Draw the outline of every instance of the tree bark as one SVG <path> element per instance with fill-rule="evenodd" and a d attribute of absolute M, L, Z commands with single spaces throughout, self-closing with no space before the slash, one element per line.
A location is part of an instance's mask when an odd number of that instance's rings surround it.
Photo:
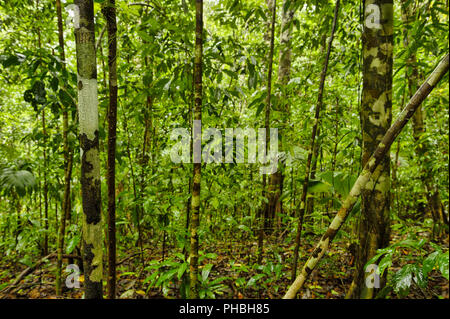
<path fill-rule="evenodd" d="M 284 0 L 282 7 L 283 8 L 281 25 L 280 46 L 281 44 L 278 71 L 278 81 L 282 86 L 286 86 L 290 79 L 291 57 L 291 40 L 292 22 L 294 15 L 294 10 L 291 9 L 285 10 L 286 4 L 289 0 Z M 283 190 L 284 174 L 284 169 L 285 167 L 283 162 L 278 162 L 278 168 L 276 172 L 270 175 L 268 190 L 268 207 L 265 222 L 265 228 L 270 230 L 273 226 L 273 222 L 278 212 L 278 214 L 282 213 L 282 203 L 280 200 Z M 282 115 L 280 132 L 282 137 L 281 144 L 279 149 L 283 152 L 283 138 L 287 138 L 286 129 L 288 126 L 290 110 L 288 103 L 281 103 L 279 111 L 280 111 Z M 282 102 L 286 97 L 283 93 L 279 100 Z"/>
<path fill-rule="evenodd" d="M 276 17 L 276 0 L 268 1 L 268 6 L 271 11 L 272 15 L 271 20 L 270 39 L 268 59 L 268 66 L 267 89 L 266 105 L 265 112 L 265 120 L 264 124 L 266 132 L 265 141 L 265 149 L 264 154 L 268 155 L 267 154 L 269 139 L 270 119 L 271 99 L 272 75 L 273 65 L 274 43 L 274 37 Z M 265 222 L 268 217 L 269 204 L 262 203 L 261 207 L 259 211 L 258 222 L 259 226 L 258 233 L 258 239 L 257 262 L 261 263 L 263 251 L 264 234 Z M 262 183 L 263 197 L 267 196 L 266 182 L 267 176 L 264 173 Z"/>
<path fill-rule="evenodd" d="M 97 74 L 96 62 L 94 16 L 93 5 L 93 0 L 74 0 L 79 9 L 80 18 L 79 25 L 75 25 L 75 31 L 77 62 L 78 86 L 78 95 L 79 135 L 81 151 L 81 184 L 83 215 L 82 240 L 82 252 L 85 281 L 84 286 L 86 299 L 103 299 L 102 287 L 103 269 L 103 241 L 101 207 L 101 196 L 98 119 Z"/>
<path fill-rule="evenodd" d="M 193 181 L 192 188 L 190 232 L 191 232 L 190 243 L 190 298 L 195 299 L 199 298 L 198 283 L 198 232 L 199 224 L 200 202 L 201 170 L 201 150 L 198 149 L 201 147 L 201 126 L 200 132 L 194 133 L 194 148 Z M 202 65 L 203 43 L 203 0 L 196 0 L 196 31 L 194 70 L 194 121 L 201 121 L 202 117 Z M 193 131 L 197 130 L 194 123 Z M 196 159 L 196 153 L 199 158 Z"/>
<path fill-rule="evenodd" d="M 44 208 L 44 225 L 45 231 L 44 236 L 43 255 L 48 255 L 48 230 L 49 232 L 48 223 L 48 191 L 47 170 L 48 166 L 47 159 L 47 149 L 46 151 L 47 143 L 47 137 L 45 117 L 45 108 L 42 108 L 42 127 L 44 139 L 43 154 L 43 180 L 44 178 L 43 185 Z"/>
<path fill-rule="evenodd" d="M 109 97 L 108 120 L 108 148 L 107 171 L 108 201 L 108 211 L 107 215 L 108 219 L 108 268 L 107 291 L 109 299 L 115 299 L 116 283 L 116 229 L 115 225 L 116 215 L 115 192 L 115 164 L 116 142 L 117 106 L 118 94 L 117 71 L 117 41 L 116 36 L 117 30 L 115 0 L 109 0 L 102 9 L 104 15 L 107 23 L 108 41 L 108 57 Z"/>
<path fill-rule="evenodd" d="M 366 164 L 382 138 L 390 126 L 392 119 L 392 79 L 393 57 L 393 0 L 376 0 L 366 2 L 364 7 L 365 17 L 363 36 L 363 85 L 361 110 L 362 136 L 363 141 L 362 150 L 362 167 Z M 390 208 L 390 157 L 388 151 L 382 160 L 377 176 L 373 176 L 362 191 L 361 210 L 361 217 L 359 224 L 358 242 L 355 261 L 356 268 L 353 281 L 354 289 L 349 297 L 356 298 L 370 299 L 374 297 L 376 292 L 384 286 L 384 280 L 380 280 L 380 287 L 369 287 L 365 282 L 370 273 L 364 267 L 367 261 L 375 255 L 377 250 L 388 245 L 390 238 L 389 218 Z M 371 15 L 374 15 L 374 21 L 371 20 Z"/>
<path fill-rule="evenodd" d="M 63 132 L 64 154 L 64 164 L 65 170 L 64 181 L 64 190 L 62 208 L 58 233 L 57 256 L 56 289 L 56 295 L 60 296 L 62 292 L 61 285 L 62 263 L 62 257 L 64 246 L 66 221 L 69 219 L 70 213 L 70 194 L 72 167 L 72 152 L 69 145 L 68 138 L 69 127 L 68 110 L 67 105 L 63 105 Z M 63 60 L 62 68 L 65 69 L 65 56 L 64 41 L 63 26 L 60 0 L 56 0 L 56 6 L 58 23 L 58 37 L 60 49 L 60 55 L 62 62 Z"/>

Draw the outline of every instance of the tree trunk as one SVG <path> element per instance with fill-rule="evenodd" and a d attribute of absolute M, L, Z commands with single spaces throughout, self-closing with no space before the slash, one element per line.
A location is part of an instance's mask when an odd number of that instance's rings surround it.
<path fill-rule="evenodd" d="M 81 151 L 81 183 L 83 216 L 82 239 L 82 253 L 85 279 L 84 286 L 86 299 L 103 299 L 102 287 L 103 265 L 102 259 L 103 255 L 103 242 L 101 210 L 101 196 L 98 119 L 97 74 L 96 63 L 93 0 L 74 0 L 79 9 L 79 25 L 75 25 L 76 52 L 77 56 L 78 90 L 79 135 Z"/>
<path fill-rule="evenodd" d="M 115 164 L 116 142 L 117 106 L 118 93 L 117 72 L 117 48 L 116 31 L 117 33 L 116 17 L 115 0 L 109 0 L 102 9 L 104 15 L 107 23 L 108 41 L 109 98 L 108 119 L 108 148 L 107 171 L 108 201 L 108 256 L 108 269 L 107 290 L 109 299 L 115 299 L 116 281 L 116 231 L 115 222 L 116 218 L 115 189 Z"/>
<path fill-rule="evenodd" d="M 46 152 L 47 138 L 45 118 L 45 107 L 42 110 L 42 126 L 44 139 L 43 154 L 43 180 L 44 178 L 43 185 L 44 208 L 44 229 L 45 227 L 44 239 L 43 254 L 44 256 L 48 254 L 48 230 L 49 232 L 48 223 L 48 192 L 47 169 L 47 150 Z"/>
<path fill-rule="evenodd" d="M 191 228 L 190 249 L 190 298 L 195 299 L 199 298 L 198 283 L 198 232 L 199 224 L 201 173 L 201 130 L 202 108 L 202 68 L 203 34 L 203 0 L 196 0 L 196 34 L 195 49 L 194 72 L 194 112 L 193 117 L 194 121 L 193 130 L 194 134 L 193 151 L 194 162 L 193 167 L 193 181 L 192 188 L 191 211 L 191 219 L 190 223 Z M 196 123 L 200 123 L 200 127 L 196 129 Z"/>
<path fill-rule="evenodd" d="M 66 221 L 68 220 L 70 213 L 70 189 L 72 169 L 72 152 L 69 145 L 68 138 L 69 124 L 68 113 L 68 109 L 67 105 L 63 105 L 63 132 L 64 154 L 64 164 L 65 170 L 64 181 L 64 190 L 61 214 L 58 234 L 57 255 L 56 290 L 56 295 L 60 296 L 62 291 L 61 286 L 62 262 L 62 257 L 64 245 Z M 58 36 L 60 48 L 60 57 L 63 62 L 62 66 L 65 70 L 65 56 L 64 41 L 63 26 L 60 0 L 56 0 L 56 5 L 58 24 Z"/>
<path fill-rule="evenodd" d="M 278 71 L 278 81 L 282 86 L 286 86 L 290 78 L 291 56 L 291 40 L 292 22 L 294 15 L 294 10 L 289 9 L 285 12 L 286 4 L 290 0 L 284 0 L 282 7 L 283 8 L 281 25 L 280 46 L 281 44 Z M 282 203 L 280 199 L 283 190 L 284 172 L 284 162 L 278 162 L 278 168 L 276 172 L 270 176 L 268 190 L 268 210 L 266 214 L 265 227 L 267 229 L 273 228 L 273 221 L 276 215 L 282 213 Z M 280 131 L 282 138 L 287 138 L 286 129 L 288 126 L 290 112 L 288 103 L 284 104 L 282 103 L 279 110 L 282 114 L 281 127 Z M 283 151 L 283 139 L 281 139 L 280 151 Z M 287 97 L 284 95 L 280 97 L 280 102 Z"/>

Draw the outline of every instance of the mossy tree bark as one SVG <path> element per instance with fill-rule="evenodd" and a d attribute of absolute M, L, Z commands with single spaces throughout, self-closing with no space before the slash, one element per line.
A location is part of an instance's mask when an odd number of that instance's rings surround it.
<path fill-rule="evenodd" d="M 117 72 L 117 42 L 116 35 L 117 31 L 116 16 L 115 0 L 108 0 L 102 9 L 104 15 L 107 23 L 108 43 L 109 98 L 108 119 L 108 148 L 107 171 L 108 201 L 108 211 L 107 215 L 108 219 L 108 268 L 107 291 L 109 299 L 115 299 L 116 281 L 116 225 L 115 182 L 115 164 L 116 142 L 117 106 L 118 93 Z"/>
<path fill-rule="evenodd" d="M 393 0 L 371 0 L 365 2 L 364 11 L 363 48 L 363 85 L 361 110 L 362 136 L 363 141 L 362 150 L 362 166 L 365 165 L 390 126 L 392 119 L 392 78 L 393 56 Z M 373 287 L 366 285 L 366 277 L 370 275 L 364 267 L 367 261 L 376 254 L 377 249 L 385 247 L 389 244 L 390 229 L 389 225 L 390 215 L 390 157 L 387 151 L 380 165 L 379 174 L 373 176 L 362 191 L 361 212 L 358 235 L 359 239 L 358 248 L 356 252 L 356 267 L 350 296 L 354 298 L 373 298 L 378 287 Z M 383 280 L 381 280 L 379 289 L 383 287 Z"/>
<path fill-rule="evenodd" d="M 103 297 L 102 288 L 103 266 L 102 260 L 103 254 L 103 240 L 101 210 L 101 195 L 99 145 L 97 79 L 95 43 L 93 0 L 74 0 L 79 9 L 79 25 L 75 25 L 76 52 L 77 58 L 79 131 L 81 162 L 81 184 L 83 215 L 82 238 L 82 252 L 85 281 L 84 286 L 86 299 L 99 299 Z"/>
<path fill-rule="evenodd" d="M 294 299 L 297 293 L 303 286 L 306 280 L 312 272 L 328 249 L 331 243 L 344 223 L 349 214 L 352 210 L 358 198 L 367 186 L 371 184 L 374 176 L 378 176 L 382 170 L 383 166 L 381 165 L 392 144 L 412 116 L 416 110 L 448 71 L 449 69 L 449 53 L 441 61 L 432 73 L 417 91 L 399 115 L 395 122 L 384 135 L 372 155 L 368 160 L 338 212 L 306 262 L 300 274 L 289 288 L 283 299 Z"/>
<path fill-rule="evenodd" d="M 193 180 L 192 189 L 191 210 L 190 231 L 191 235 L 190 240 L 190 251 L 189 255 L 190 261 L 190 298 L 195 299 L 199 298 L 198 283 L 198 232 L 199 224 L 200 202 L 201 168 L 201 151 L 198 149 L 201 147 L 201 127 L 199 128 L 200 132 L 196 132 L 195 123 L 194 126 L 194 148 Z M 194 121 L 201 121 L 202 115 L 202 64 L 203 42 L 203 0 L 196 0 L 196 32 L 194 67 L 194 111 L 193 115 Z M 196 153 L 200 158 L 196 159 Z"/>

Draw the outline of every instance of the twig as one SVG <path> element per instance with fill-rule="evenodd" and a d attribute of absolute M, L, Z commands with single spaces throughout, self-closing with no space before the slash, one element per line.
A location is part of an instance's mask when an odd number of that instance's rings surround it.
<path fill-rule="evenodd" d="M 19 275 L 14 281 L 14 282 L 0 292 L 5 294 L 9 293 L 12 289 L 16 287 L 21 280 L 31 273 L 39 266 L 44 262 L 49 259 L 56 257 L 56 252 L 54 252 L 37 261 L 35 264 L 29 267 L 22 271 Z M 77 255 L 69 254 L 64 254 L 63 257 L 65 258 L 69 258 L 82 259 L 82 257 Z"/>
<path fill-rule="evenodd" d="M 95 51 L 97 51 L 97 50 L 100 45 L 101 41 L 106 29 L 106 23 L 105 25 L 101 31 L 101 32 L 98 39 L 97 40 L 95 47 Z"/>
<path fill-rule="evenodd" d="M 56 256 L 56 253 L 54 252 L 44 257 L 39 260 L 33 265 L 27 268 L 23 271 L 19 275 L 14 281 L 14 282 L 3 290 L 1 292 L 6 294 L 13 288 L 26 276 L 30 273 L 36 268 L 44 262 L 54 256 Z"/>

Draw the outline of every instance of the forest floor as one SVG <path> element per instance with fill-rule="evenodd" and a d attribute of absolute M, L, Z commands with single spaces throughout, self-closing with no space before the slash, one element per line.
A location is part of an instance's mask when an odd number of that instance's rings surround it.
<path fill-rule="evenodd" d="M 220 252 L 212 259 L 205 258 L 200 264 L 200 270 L 205 277 L 203 285 L 207 297 L 238 299 L 269 298 L 281 298 L 290 285 L 291 269 L 290 262 L 294 247 L 270 237 L 265 246 L 265 254 L 263 263 L 266 267 L 256 265 L 256 242 L 236 241 L 220 242 L 203 247 L 207 252 Z M 304 299 L 343 299 L 352 280 L 354 258 L 344 241 L 337 240 L 332 246 L 330 250 L 319 266 L 311 275 L 300 295 Z M 1 258 L 0 263 L 0 288 L 0 299 L 44 298 L 55 299 L 55 270 L 56 258 L 52 257 L 32 271 L 14 286 L 10 285 L 27 266 L 17 262 L 11 262 L 12 258 Z M 119 254 L 117 270 L 117 295 L 121 298 L 182 298 L 179 292 L 181 282 L 176 275 L 170 277 L 164 285 L 149 287 L 148 277 L 156 270 L 141 266 L 140 254 L 136 251 L 129 250 L 126 254 Z M 436 298 L 449 298 L 449 282 L 434 269 L 429 276 L 429 284 L 425 290 L 413 286 L 406 298 L 411 299 Z M 143 265 L 156 260 L 162 261 L 160 245 L 145 245 Z M 311 236 L 303 245 L 300 252 L 299 270 L 305 262 L 319 237 Z M 67 289 L 63 282 L 63 298 L 82 298 L 82 289 Z M 394 260 L 390 270 L 394 272 L 404 265 Z M 208 262 L 212 264 L 212 271 L 203 273 L 202 270 Z M 440 241 L 443 246 L 448 247 L 448 236 Z M 173 247 L 165 254 L 170 256 L 175 253 Z M 396 295 L 388 295 L 389 298 L 396 298 Z M 159 278 L 164 275 L 160 272 Z"/>

